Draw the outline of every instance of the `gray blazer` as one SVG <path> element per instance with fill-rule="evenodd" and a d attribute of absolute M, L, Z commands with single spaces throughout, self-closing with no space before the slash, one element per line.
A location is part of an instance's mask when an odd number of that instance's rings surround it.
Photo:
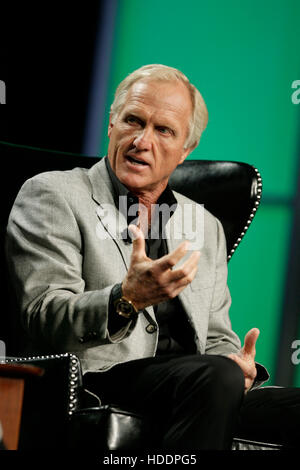
<path fill-rule="evenodd" d="M 73 352 L 81 359 L 83 371 L 103 371 L 118 363 L 155 355 L 158 338 L 158 330 L 150 335 L 145 329 L 149 322 L 143 314 L 112 336 L 107 329 L 109 295 L 114 284 L 123 280 L 130 263 L 132 244 L 127 244 L 115 233 L 120 233 L 126 225 L 115 206 L 112 194 L 112 186 L 104 161 L 102 159 L 90 169 L 75 168 L 69 171 L 46 172 L 29 179 L 20 190 L 10 214 L 7 231 L 7 255 L 11 274 L 20 308 L 22 323 L 28 333 L 31 349 L 35 354 Z M 228 313 L 231 301 L 227 285 L 227 265 L 225 239 L 221 223 L 204 209 L 203 223 L 204 245 L 196 240 L 193 244 L 201 250 L 198 273 L 192 283 L 179 295 L 187 317 L 195 332 L 195 340 L 199 353 L 223 355 L 238 351 L 241 345 L 238 337 L 232 330 Z M 185 204 L 197 210 L 198 204 L 175 192 L 178 203 L 178 207 L 167 225 L 167 243 L 169 251 L 173 250 L 181 241 L 189 236 L 181 220 Z M 148 307 L 148 312 L 155 322 L 153 307 Z M 118 221 L 118 231 L 113 231 Z"/>

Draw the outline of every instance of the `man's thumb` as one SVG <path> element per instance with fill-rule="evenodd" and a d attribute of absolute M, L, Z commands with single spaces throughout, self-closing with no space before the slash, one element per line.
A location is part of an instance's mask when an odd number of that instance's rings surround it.
<path fill-rule="evenodd" d="M 257 339 L 260 333 L 259 329 L 257 328 L 253 328 L 246 334 L 244 344 L 244 351 L 249 354 L 251 354 L 254 358 L 255 354 L 255 347 Z"/>
<path fill-rule="evenodd" d="M 145 254 L 145 241 L 143 233 L 140 229 L 140 228 L 133 224 L 130 224 L 128 228 L 128 232 L 130 237 L 131 237 L 133 244 L 133 251 L 135 254 L 140 253 Z"/>

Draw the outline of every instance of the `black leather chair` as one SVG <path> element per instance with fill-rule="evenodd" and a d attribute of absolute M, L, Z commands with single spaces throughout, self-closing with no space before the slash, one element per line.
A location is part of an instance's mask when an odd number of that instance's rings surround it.
<path fill-rule="evenodd" d="M 1 309 L 0 328 L 0 338 L 6 342 L 8 356 L 6 362 L 28 363 L 41 366 L 45 372 L 43 377 L 29 383 L 25 390 L 23 413 L 19 445 L 19 449 L 44 449 L 87 448 L 99 451 L 149 449 L 156 446 L 153 440 L 153 424 L 145 417 L 139 416 L 129 410 L 123 410 L 110 404 L 101 403 L 98 398 L 83 389 L 80 363 L 75 354 L 51 354 L 47 356 L 29 357 L 22 357 L 22 343 L 18 320 L 18 313 L 7 277 L 3 250 L 6 224 L 9 213 L 17 193 L 25 180 L 43 171 L 56 170 L 65 170 L 76 167 L 91 167 L 99 158 L 0 142 L 0 154 L 2 165 L 5 165 L 5 177 L 7 184 L 1 186 L 1 203 L 1 275 L 2 297 L 8 300 L 6 307 Z M 260 202 L 262 190 L 262 179 L 257 169 L 245 163 L 226 161 L 188 160 L 177 168 L 170 180 L 171 187 L 203 205 L 222 222 L 225 231 L 229 261 L 243 238 L 253 219 Z M 280 449 L 281 445 L 251 441 L 235 438 L 232 449 Z"/>

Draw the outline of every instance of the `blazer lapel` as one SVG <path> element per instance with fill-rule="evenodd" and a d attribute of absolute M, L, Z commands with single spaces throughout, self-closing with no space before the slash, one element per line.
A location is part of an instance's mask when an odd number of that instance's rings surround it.
<path fill-rule="evenodd" d="M 179 204 L 175 211 L 172 217 L 171 217 L 166 225 L 165 234 L 166 232 L 166 241 L 168 248 L 169 253 L 175 250 L 181 243 L 187 239 L 184 231 L 182 225 L 182 214 L 180 208 Z M 189 285 L 178 295 L 186 311 L 189 316 L 191 315 L 191 307 L 190 298 L 191 290 Z M 181 262 L 179 265 L 183 263 Z"/>
<path fill-rule="evenodd" d="M 113 187 L 108 173 L 106 168 L 104 159 L 102 159 L 89 170 L 89 177 L 92 188 L 92 197 L 98 205 L 96 212 L 101 225 L 98 232 L 98 237 L 111 238 L 117 246 L 127 270 L 129 268 L 132 249 L 131 244 L 126 243 L 122 235 L 127 226 L 127 222 L 124 216 L 117 210 L 113 197 Z"/>
<path fill-rule="evenodd" d="M 183 215 L 184 205 L 180 203 L 180 194 L 175 194 L 178 201 L 178 207 L 166 225 L 166 240 L 169 251 L 169 253 L 178 247 L 180 243 L 186 240 L 190 241 L 190 249 L 187 254 L 178 265 L 179 266 L 190 256 L 192 251 L 196 249 L 202 248 L 203 242 L 203 219 L 201 222 L 201 227 L 198 223 L 198 233 L 194 233 L 191 229 L 194 225 L 189 222 L 185 228 Z M 199 348 L 202 352 L 205 350 L 205 346 L 199 333 L 206 323 L 205 314 L 201 300 L 199 296 L 200 292 L 194 292 L 191 287 L 191 285 L 187 285 L 179 295 L 179 297 L 189 320 L 193 325 L 197 335 L 199 343 Z M 200 217 L 201 215 L 201 208 L 200 210 Z"/>

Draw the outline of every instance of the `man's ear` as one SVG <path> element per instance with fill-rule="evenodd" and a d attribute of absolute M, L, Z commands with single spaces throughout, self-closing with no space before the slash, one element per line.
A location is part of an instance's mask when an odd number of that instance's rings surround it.
<path fill-rule="evenodd" d="M 185 149 L 184 147 L 183 152 L 178 164 L 179 164 L 179 165 L 183 163 L 189 154 L 195 149 L 196 145 L 195 146 L 189 147 Z"/>
<path fill-rule="evenodd" d="M 112 129 L 114 125 L 112 122 L 112 115 L 110 112 L 109 119 L 108 132 L 108 136 L 110 139 Z"/>

